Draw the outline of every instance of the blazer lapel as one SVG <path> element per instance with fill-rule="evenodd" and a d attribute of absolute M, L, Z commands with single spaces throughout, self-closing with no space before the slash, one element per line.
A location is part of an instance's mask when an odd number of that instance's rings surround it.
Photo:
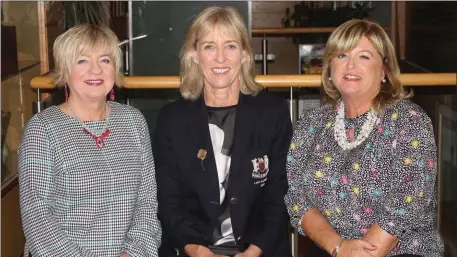
<path fill-rule="evenodd" d="M 208 188 L 209 192 L 210 192 L 209 197 L 212 199 L 217 199 L 217 202 L 219 202 L 219 185 L 217 169 L 214 152 L 212 145 L 211 137 L 209 129 L 208 120 L 208 115 L 204 101 L 203 95 L 199 99 L 194 102 L 192 102 L 193 108 L 191 112 L 196 116 L 194 118 L 189 120 L 189 127 L 197 130 L 190 134 L 192 135 L 196 135 L 195 154 L 195 158 L 197 158 L 197 155 L 200 150 L 206 150 L 206 156 L 203 161 L 197 160 L 197 161 L 201 162 L 200 169 L 198 173 L 201 180 L 201 186 Z M 217 194 L 217 198 L 213 197 Z"/>
<path fill-rule="evenodd" d="M 231 158 L 230 177 L 230 182 L 236 172 L 241 160 L 243 155 L 246 154 L 246 150 L 250 148 L 249 144 L 255 122 L 256 121 L 252 119 L 256 116 L 252 115 L 255 110 L 250 105 L 251 101 L 251 97 L 240 93 L 239 101 L 236 112 L 236 116 L 234 138 L 234 142 L 232 150 Z"/>

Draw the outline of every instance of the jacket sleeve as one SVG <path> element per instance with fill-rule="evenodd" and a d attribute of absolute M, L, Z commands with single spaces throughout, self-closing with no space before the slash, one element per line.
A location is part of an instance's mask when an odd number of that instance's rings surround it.
<path fill-rule="evenodd" d="M 422 224 L 433 224 L 435 218 L 436 198 L 435 183 L 437 167 L 436 164 L 436 147 L 432 124 L 430 119 L 423 111 L 418 111 L 414 116 L 409 113 L 399 114 L 404 116 L 403 125 L 403 130 L 396 139 L 396 144 L 394 157 L 392 160 L 392 170 L 391 181 L 395 186 L 384 199 L 381 210 L 382 214 L 378 224 L 383 230 L 394 236 L 401 238 L 403 234 L 408 233 Z"/>
<path fill-rule="evenodd" d="M 286 159 L 292 135 L 292 128 L 289 110 L 285 100 L 279 108 L 275 129 L 274 138 L 271 145 L 269 158 L 270 166 L 268 177 L 268 181 L 262 205 L 265 219 L 265 226 L 257 238 L 253 239 L 248 243 L 253 244 L 260 248 L 267 255 L 274 252 L 280 240 L 284 235 L 288 226 L 288 216 L 284 201 L 284 197 L 288 189 L 286 173 Z"/>
<path fill-rule="evenodd" d="M 180 252 L 184 252 L 184 246 L 188 244 L 207 245 L 207 240 L 199 232 L 193 229 L 194 225 L 190 215 L 185 208 L 183 187 L 178 166 L 176 162 L 177 155 L 172 145 L 172 140 L 170 132 L 170 126 L 167 121 L 174 119 L 173 115 L 166 112 L 166 109 L 162 109 L 159 114 L 158 120 L 154 136 L 153 148 L 156 166 L 156 171 L 158 191 L 159 207 L 159 216 L 161 220 L 163 232 L 172 240 L 173 244 Z"/>
<path fill-rule="evenodd" d="M 298 230 L 300 234 L 305 235 L 301 226 L 301 221 L 304 214 L 309 210 L 313 208 L 316 208 L 310 200 L 306 192 L 310 191 L 309 189 L 311 186 L 308 180 L 309 172 L 305 169 L 307 159 L 302 156 L 307 156 L 309 151 L 312 151 L 311 148 L 315 139 L 314 133 L 312 131 L 314 123 L 311 118 L 316 115 L 310 114 L 313 110 L 308 113 L 302 115 L 295 126 L 291 143 L 287 159 L 287 164 L 286 168 L 289 187 L 288 191 L 285 197 L 285 201 L 290 218 L 291 225 Z"/>
<path fill-rule="evenodd" d="M 39 117 L 35 115 L 27 124 L 24 129 L 24 133 L 18 151 L 18 165 L 20 196 L 20 206 L 23 226 L 27 247 L 33 257 L 45 256 L 92 257 L 97 255 L 87 249 L 79 246 L 73 241 L 69 239 L 52 214 L 52 208 L 50 202 L 50 197 L 52 196 L 53 180 L 54 158 L 53 153 L 46 129 Z"/>
<path fill-rule="evenodd" d="M 142 172 L 141 185 L 138 194 L 136 206 L 130 228 L 127 233 L 123 245 L 123 252 L 130 254 L 133 257 L 138 257 L 157 256 L 161 240 L 161 227 L 157 215 L 158 204 L 157 201 L 157 189 L 156 184 L 154 162 L 151 147 L 149 131 L 144 116 L 140 114 L 139 132 L 141 136 L 141 148 Z"/>

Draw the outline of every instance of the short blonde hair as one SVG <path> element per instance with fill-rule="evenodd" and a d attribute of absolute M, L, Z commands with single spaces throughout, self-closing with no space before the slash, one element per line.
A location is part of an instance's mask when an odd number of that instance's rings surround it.
<path fill-rule="evenodd" d="M 122 58 L 122 54 L 118 44 L 118 39 L 112 30 L 105 26 L 89 24 L 82 24 L 71 28 L 56 39 L 53 47 L 53 51 L 55 63 L 54 76 L 54 83 L 58 86 L 62 86 L 66 84 L 70 73 L 76 62 L 78 57 L 82 55 L 87 54 L 91 51 L 97 48 L 104 49 L 114 63 L 115 71 L 115 85 L 119 87 L 123 85 Z"/>
<path fill-rule="evenodd" d="M 193 51 L 196 50 L 198 40 L 208 34 L 217 26 L 222 30 L 235 37 L 241 46 L 241 50 L 246 52 L 246 60 L 242 65 L 240 71 L 240 84 L 241 92 L 248 95 L 255 95 L 263 90 L 263 86 L 255 82 L 255 61 L 253 57 L 253 51 L 248 31 L 244 23 L 242 18 L 236 10 L 232 8 L 210 7 L 202 11 L 193 22 L 189 29 L 185 38 L 183 46 L 180 53 L 181 62 L 180 79 L 180 91 L 183 98 L 193 100 L 197 99 L 202 93 L 204 82 L 204 78 L 199 69 L 198 65 L 192 60 Z"/>
<path fill-rule="evenodd" d="M 412 93 L 407 94 L 404 89 L 400 81 L 400 70 L 398 65 L 394 48 L 388 36 L 382 27 L 374 22 L 354 19 L 346 22 L 339 26 L 330 36 L 327 42 L 323 58 L 323 71 L 321 77 L 326 100 L 334 104 L 341 98 L 341 94 L 330 79 L 330 63 L 333 58 L 342 53 L 350 51 L 356 47 L 362 36 L 368 38 L 381 57 L 383 65 L 383 69 L 386 75 L 386 82 L 381 84 L 380 91 L 374 100 L 373 108 L 377 113 L 381 112 L 389 105 L 402 99 L 411 97 Z"/>

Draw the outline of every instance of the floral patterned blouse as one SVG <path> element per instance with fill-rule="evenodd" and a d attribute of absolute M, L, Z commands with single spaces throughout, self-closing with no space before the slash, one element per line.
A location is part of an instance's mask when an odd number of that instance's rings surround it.
<path fill-rule="evenodd" d="M 432 125 L 430 119 L 420 107 L 408 100 L 401 100 L 385 109 L 377 118 L 375 126 L 368 137 L 362 144 L 351 150 L 343 150 L 334 139 L 334 125 L 336 114 L 335 108 L 328 104 L 310 111 L 301 117 L 295 129 L 289 152 L 287 168 L 289 185 L 289 190 L 285 198 L 292 225 L 298 229 L 300 234 L 304 234 L 301 228 L 301 218 L 310 208 L 316 208 L 323 214 L 334 229 L 345 239 L 362 238 L 372 224 L 378 224 L 382 229 L 399 238 L 399 243 L 387 256 L 392 256 L 406 253 L 431 257 L 442 256 L 443 244 L 436 228 L 436 192 L 435 188 L 436 166 L 436 149 Z M 369 112 L 355 118 L 345 118 L 345 127 L 349 140 L 355 140 Z"/>

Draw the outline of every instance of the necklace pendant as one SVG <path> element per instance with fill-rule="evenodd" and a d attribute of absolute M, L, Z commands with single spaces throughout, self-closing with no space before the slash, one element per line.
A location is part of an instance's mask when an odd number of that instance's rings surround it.
<path fill-rule="evenodd" d="M 104 139 L 102 137 L 98 137 L 95 139 L 96 143 L 96 144 L 99 150 L 101 150 L 104 146 Z"/>
<path fill-rule="evenodd" d="M 101 150 L 103 147 L 104 149 L 104 142 L 105 138 L 110 134 L 110 130 L 108 129 L 106 129 L 104 133 L 102 135 L 98 136 L 97 136 L 85 128 L 83 128 L 84 133 L 85 133 L 92 137 L 94 140 L 98 149 Z"/>

